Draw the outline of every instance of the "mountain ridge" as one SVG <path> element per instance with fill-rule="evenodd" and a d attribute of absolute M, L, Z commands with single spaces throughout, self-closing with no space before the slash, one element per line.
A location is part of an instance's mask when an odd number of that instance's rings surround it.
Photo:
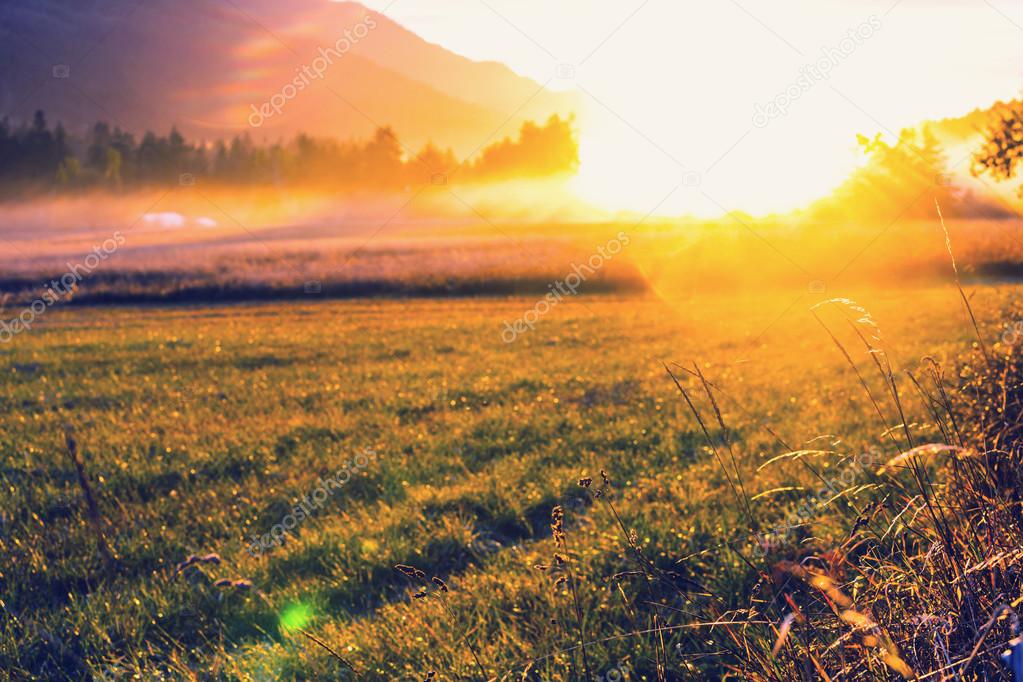
<path fill-rule="evenodd" d="M 7 4 L 0 8 L 0 66 L 6 78 L 0 84 L 0 115 L 26 122 L 37 108 L 75 132 L 103 119 L 137 134 L 176 126 L 186 136 L 215 141 L 248 131 L 255 138 L 275 139 L 301 133 L 342 138 L 365 137 L 378 126 L 390 126 L 411 149 L 432 141 L 466 155 L 494 137 L 510 135 L 523 121 L 573 113 L 578 102 L 572 94 L 543 91 L 542 86 L 496 61 L 477 62 L 428 41 L 393 20 L 358 3 L 299 0 L 284 7 L 268 0 L 257 0 L 242 10 L 218 0 L 187 0 L 143 5 L 125 0 L 86 0 L 74 6 L 55 0 L 43 0 L 27 7 Z M 282 91 L 320 56 L 337 46 L 348 47 L 330 65 L 285 103 L 277 114 L 253 128 L 248 117 L 275 97 L 279 104 Z M 369 17 L 376 26 L 358 28 Z"/>

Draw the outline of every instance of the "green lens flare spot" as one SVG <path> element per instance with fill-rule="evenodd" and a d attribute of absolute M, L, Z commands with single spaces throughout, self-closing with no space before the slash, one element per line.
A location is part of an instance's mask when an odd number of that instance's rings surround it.
<path fill-rule="evenodd" d="M 312 619 L 313 614 L 310 605 L 299 602 L 286 606 L 280 615 L 280 625 L 282 629 L 287 631 L 303 629 Z"/>

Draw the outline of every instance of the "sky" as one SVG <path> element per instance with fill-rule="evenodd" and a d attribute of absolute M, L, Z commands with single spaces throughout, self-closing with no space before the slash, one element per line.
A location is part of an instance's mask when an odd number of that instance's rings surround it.
<path fill-rule="evenodd" d="M 574 187 L 581 197 L 605 208 L 626 209 L 640 213 L 709 215 L 740 209 L 755 214 L 792 209 L 829 192 L 862 160 L 856 148 L 856 133 L 892 135 L 923 120 L 958 115 L 1018 96 L 1023 86 L 1023 4 L 1001 0 L 619 0 L 366 0 L 365 4 L 385 14 L 426 39 L 472 59 L 498 61 L 552 89 L 577 91 L 583 104 L 579 116 L 581 168 Z M 969 161 L 956 157 L 960 171 Z"/>

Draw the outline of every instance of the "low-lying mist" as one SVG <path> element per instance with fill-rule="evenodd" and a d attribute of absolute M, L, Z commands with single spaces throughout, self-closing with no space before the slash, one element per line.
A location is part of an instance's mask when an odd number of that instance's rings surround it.
<path fill-rule="evenodd" d="M 559 282 L 578 280 L 573 293 L 650 291 L 666 299 L 682 299 L 700 293 L 778 288 L 812 292 L 834 292 L 855 284 L 894 284 L 947 279 L 949 264 L 944 235 L 935 215 L 933 219 L 822 221 L 803 216 L 759 219 L 737 213 L 714 220 L 603 216 L 589 211 L 549 182 L 458 187 L 432 186 L 397 194 L 332 196 L 311 192 L 186 186 L 149 192 L 41 197 L 0 207 L 0 235 L 6 243 L 0 287 L 9 305 L 28 303 L 44 294 L 51 283 L 71 271 L 77 274 L 72 289 L 56 297 L 61 303 L 173 301 L 256 300 L 287 297 L 418 296 L 549 294 Z M 1016 220 L 950 219 L 948 225 L 965 278 L 1014 278 L 1023 273 L 1023 223 Z M 611 239 L 623 242 L 612 254 L 606 250 Z"/>

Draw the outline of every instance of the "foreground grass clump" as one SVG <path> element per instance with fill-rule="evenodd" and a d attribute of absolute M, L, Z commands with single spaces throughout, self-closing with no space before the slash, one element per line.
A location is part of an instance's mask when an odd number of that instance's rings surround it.
<path fill-rule="evenodd" d="M 862 386 L 876 412 L 890 455 L 875 463 L 852 485 L 825 480 L 824 506 L 847 531 L 830 544 L 806 537 L 796 548 L 766 546 L 771 571 L 760 576 L 766 598 L 750 606 L 744 616 L 768 615 L 771 632 L 746 631 L 740 639 L 746 652 L 737 669 L 750 680 L 831 679 L 1008 679 L 1008 672 L 999 658 L 1008 640 L 1020 633 L 1016 609 L 1023 600 L 1020 487 L 1023 468 L 1018 434 L 1023 416 L 1023 360 L 1014 348 L 996 344 L 992 352 L 981 344 L 948 382 L 936 360 L 925 357 L 919 378 L 910 370 L 898 377 L 879 333 L 868 314 L 854 322 L 873 332 L 856 335 L 870 353 L 879 381 L 874 391 L 866 381 Z M 917 392 L 924 412 L 918 415 L 908 411 L 909 392 Z M 790 454 L 793 460 L 816 454 L 806 450 Z"/>
<path fill-rule="evenodd" d="M 736 673 L 779 680 L 811 676 L 808 651 L 826 671 L 869 657 L 868 675 L 895 675 L 880 649 L 825 607 L 822 573 L 887 635 L 903 661 L 917 672 L 933 669 L 864 597 L 913 588 L 909 581 L 873 584 L 871 562 L 926 575 L 894 553 L 941 559 L 923 513 L 910 506 L 886 535 L 881 518 L 895 518 L 914 497 L 912 472 L 857 473 L 848 492 L 806 500 L 825 481 L 841 481 L 846 459 L 880 451 L 877 468 L 913 444 L 945 442 L 954 433 L 937 388 L 898 390 L 906 419 L 880 400 L 890 381 L 865 372 L 873 356 L 838 332 L 885 416 L 884 423 L 847 362 L 807 310 L 816 301 L 785 292 L 757 297 L 706 297 L 677 308 L 653 299 L 597 297 L 568 301 L 511 345 L 501 341 L 502 324 L 534 306 L 532 298 L 186 308 L 52 310 L 33 331 L 0 350 L 0 486 L 0 668 L 13 678 L 326 679 L 398 679 L 585 679 L 701 679 Z M 949 373 L 941 382 L 967 450 L 992 450 L 969 433 L 973 414 L 988 401 L 952 372 L 972 341 L 953 289 L 856 293 L 890 340 L 883 349 L 926 383 L 914 359 L 931 353 Z M 364 449 L 377 454 L 279 546 L 250 555 L 251 536 L 267 533 L 327 476 Z M 104 558 L 65 443 L 64 425 L 71 423 L 114 562 Z M 986 287 L 977 298 L 978 317 L 1000 327 L 1017 291 L 1012 287 Z M 920 461 L 932 503 L 951 513 L 937 454 Z M 1001 386 L 1016 376 L 1007 347 L 988 348 Z M 971 641 L 968 628 L 945 643 L 952 657 Z M 701 425 L 660 362 L 664 361 L 692 400 Z M 989 647 L 1004 644 L 1004 623 L 991 627 Z M 977 618 L 990 617 L 988 595 L 971 606 Z M 985 643 L 970 670 L 992 664 Z M 908 600 L 899 627 L 921 612 Z M 980 462 L 959 452 L 945 463 Z M 858 512 L 877 513 L 855 531 Z M 867 543 L 873 527 L 883 540 Z"/>

